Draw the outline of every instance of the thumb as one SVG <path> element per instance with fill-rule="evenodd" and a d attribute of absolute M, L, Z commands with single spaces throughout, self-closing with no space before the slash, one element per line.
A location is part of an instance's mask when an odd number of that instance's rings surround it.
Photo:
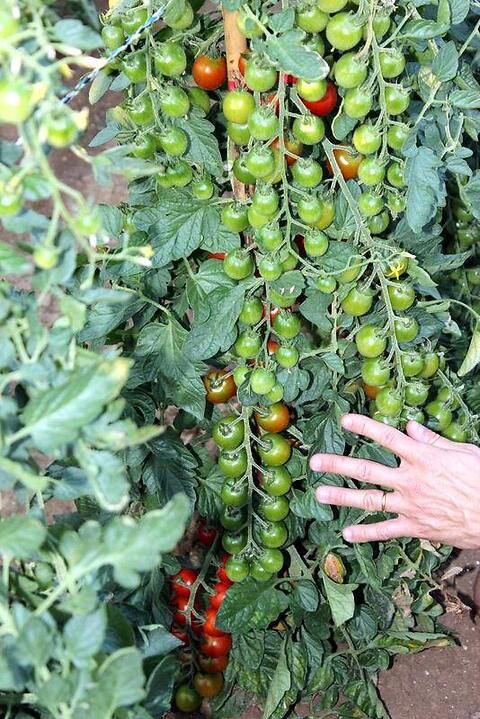
<path fill-rule="evenodd" d="M 423 444 L 433 445 L 442 448 L 450 448 L 452 444 L 451 440 L 446 439 L 418 422 L 412 420 L 407 423 L 406 431 L 409 437 Z"/>

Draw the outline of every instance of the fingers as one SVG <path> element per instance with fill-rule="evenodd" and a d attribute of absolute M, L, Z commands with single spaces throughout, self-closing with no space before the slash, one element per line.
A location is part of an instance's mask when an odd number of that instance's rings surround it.
<path fill-rule="evenodd" d="M 350 477 L 359 481 L 373 483 L 392 488 L 397 487 L 400 483 L 394 469 L 387 467 L 375 462 L 363 459 L 331 454 L 317 454 L 312 456 L 310 462 L 310 466 L 312 470 L 320 472 L 327 472 Z"/>
<path fill-rule="evenodd" d="M 442 448 L 449 449 L 455 446 L 455 444 L 449 440 L 442 437 L 433 431 L 419 423 L 412 420 L 408 422 L 406 429 L 408 436 L 418 442 Z"/>
<path fill-rule="evenodd" d="M 414 444 L 411 439 L 405 436 L 401 431 L 362 415 L 348 414 L 343 416 L 341 422 L 343 427 L 347 430 L 352 432 L 369 438 L 403 458 L 407 459 L 411 457 L 415 454 Z"/>
<path fill-rule="evenodd" d="M 404 518 L 398 518 L 382 522 L 369 524 L 363 524 L 347 527 L 342 532 L 345 540 L 349 542 L 360 542 L 385 541 L 391 539 L 403 537 L 412 537 L 416 536 L 414 525 L 408 520 Z"/>
<path fill-rule="evenodd" d="M 405 503 L 401 496 L 396 492 L 386 494 L 382 491 L 378 490 L 360 490 L 341 488 L 330 486 L 322 486 L 316 489 L 317 500 L 321 503 L 357 508 L 370 512 L 386 512 L 401 513 L 405 508 Z"/>

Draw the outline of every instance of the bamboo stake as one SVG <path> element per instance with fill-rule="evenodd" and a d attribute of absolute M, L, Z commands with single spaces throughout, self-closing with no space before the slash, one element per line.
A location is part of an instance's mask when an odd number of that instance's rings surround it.
<path fill-rule="evenodd" d="M 247 48 L 246 39 L 239 30 L 237 22 L 238 11 L 228 11 L 223 9 L 224 32 L 228 82 L 228 91 L 235 89 L 239 84 L 240 76 L 238 65 L 241 54 L 245 52 Z M 246 199 L 247 193 L 246 186 L 234 177 L 232 177 L 233 195 L 239 199 Z M 230 147 L 229 155 L 232 161 L 238 156 L 238 151 L 235 145 L 229 141 Z"/>

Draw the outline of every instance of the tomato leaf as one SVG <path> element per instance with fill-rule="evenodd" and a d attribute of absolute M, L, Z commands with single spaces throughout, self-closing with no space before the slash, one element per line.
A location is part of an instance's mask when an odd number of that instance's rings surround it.
<path fill-rule="evenodd" d="M 101 649 L 106 628 L 106 615 L 104 607 L 100 607 L 98 610 L 88 615 L 77 617 L 71 617 L 66 624 L 64 628 L 63 635 L 66 653 L 72 663 L 77 667 L 86 667 L 93 656 Z"/>
<path fill-rule="evenodd" d="M 189 140 L 189 145 L 186 153 L 184 157 L 192 162 L 197 164 L 205 169 L 216 177 L 220 177 L 223 173 L 223 163 L 218 142 L 216 138 L 214 125 L 204 117 L 198 109 L 194 107 L 190 111 L 188 115 L 188 119 L 179 119 L 178 124 L 185 132 L 188 136 Z"/>
<path fill-rule="evenodd" d="M 340 626 L 350 619 L 353 615 L 355 610 L 355 601 L 353 592 L 358 586 L 358 584 L 338 584 L 329 578 L 326 574 L 322 572 L 322 578 L 327 598 L 332 614 L 333 619 L 336 626 Z"/>
<path fill-rule="evenodd" d="M 323 79 L 329 74 L 329 66 L 325 60 L 316 52 L 310 49 L 305 46 L 305 33 L 297 29 L 291 29 L 279 36 L 269 36 L 265 43 L 265 49 L 266 53 L 272 62 L 283 71 L 290 74 L 310 80 Z"/>
<path fill-rule="evenodd" d="M 443 82 L 451 80 L 456 76 L 458 69 L 458 61 L 459 63 L 458 53 L 454 41 L 450 41 L 441 47 L 432 62 L 432 72 Z"/>
<path fill-rule="evenodd" d="M 83 50 L 91 50 L 102 47 L 103 43 L 99 34 L 78 20 L 72 19 L 64 19 L 56 22 L 53 27 L 53 32 L 58 42 L 65 46 L 66 45 Z"/>
<path fill-rule="evenodd" d="M 438 207 L 444 204 L 445 192 L 445 185 L 439 171 L 441 161 L 430 148 L 422 147 L 414 150 L 412 154 L 408 157 L 405 169 L 405 176 L 407 188 L 407 200 L 406 219 L 411 229 L 415 232 L 419 232 L 434 216 Z"/>
<path fill-rule="evenodd" d="M 232 586 L 229 590 L 219 610 L 216 621 L 217 626 L 229 632 L 243 634 L 254 629 L 266 628 L 288 605 L 288 599 L 285 593 L 277 589 L 272 582 L 260 584 L 250 579 Z"/>
<path fill-rule="evenodd" d="M 474 369 L 480 363 L 480 322 L 477 321 L 476 327 L 473 332 L 469 347 L 461 365 L 458 371 L 458 376 L 463 377 Z"/>
<path fill-rule="evenodd" d="M 292 683 L 291 674 L 287 663 L 286 652 L 284 650 L 280 652 L 278 660 L 271 682 L 266 700 L 262 719 L 269 719 L 279 705 L 286 693 L 290 688 Z M 284 646 L 285 649 L 285 641 Z"/>
<path fill-rule="evenodd" d="M 0 554 L 7 554 L 21 559 L 29 557 L 37 551 L 43 542 L 46 536 L 46 528 L 40 521 L 32 517 L 17 515 L 14 515 L 0 519 Z"/>
<path fill-rule="evenodd" d="M 23 274 L 29 271 L 31 264 L 26 256 L 23 255 L 16 250 L 10 245 L 0 240 L 0 273 L 3 275 L 12 275 Z"/>

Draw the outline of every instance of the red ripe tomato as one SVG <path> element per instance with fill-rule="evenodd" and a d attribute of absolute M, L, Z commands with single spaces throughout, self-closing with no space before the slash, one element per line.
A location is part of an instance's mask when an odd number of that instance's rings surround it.
<path fill-rule="evenodd" d="M 184 597 L 188 599 L 190 596 L 191 588 L 198 576 L 198 572 L 196 570 L 188 568 L 182 568 L 171 580 L 171 587 L 172 593 L 178 597 Z"/>
<path fill-rule="evenodd" d="M 218 582 L 213 586 L 214 594 L 210 595 L 209 602 L 210 607 L 215 610 L 218 610 L 222 603 L 225 597 L 228 590 L 233 583 L 227 578 L 227 582 Z M 225 570 L 222 571 L 225 573 Z"/>
<path fill-rule="evenodd" d="M 225 258 L 226 253 L 222 252 L 209 252 L 208 254 L 208 258 L 211 259 L 213 259 L 224 260 Z"/>
<path fill-rule="evenodd" d="M 345 180 L 356 178 L 360 164 L 364 158 L 363 155 L 352 152 L 347 149 L 335 148 L 333 152 L 341 173 Z M 327 161 L 327 168 L 332 176 L 334 173 L 330 161 Z"/>
<path fill-rule="evenodd" d="M 219 657 L 226 654 L 230 651 L 232 644 L 232 640 L 230 635 L 225 635 L 220 637 L 216 637 L 205 635 L 200 646 L 200 650 L 206 657 Z"/>
<path fill-rule="evenodd" d="M 196 84 L 203 89 L 208 90 L 215 90 L 222 86 L 226 81 L 227 75 L 226 61 L 224 57 L 212 58 L 205 55 L 200 55 L 195 60 L 192 67 L 192 75 Z"/>
<path fill-rule="evenodd" d="M 267 343 L 267 350 L 269 354 L 269 355 L 273 355 L 279 347 L 279 343 L 275 340 L 273 339 L 269 339 Z"/>
<path fill-rule="evenodd" d="M 218 657 L 207 657 L 199 655 L 198 659 L 199 665 L 201 669 L 204 673 L 210 674 L 214 674 L 218 672 L 223 672 L 227 668 L 228 662 L 228 655 L 222 655 Z"/>
<path fill-rule="evenodd" d="M 223 631 L 216 627 L 215 622 L 217 611 L 215 608 L 211 607 L 206 610 L 205 615 L 205 621 L 203 625 L 203 634 L 209 636 L 218 637 L 225 636 L 226 632 Z"/>
<path fill-rule="evenodd" d="M 251 50 L 247 49 L 239 56 L 238 65 L 238 69 L 243 78 L 245 74 L 246 65 L 250 51 Z"/>
<path fill-rule="evenodd" d="M 225 552 L 220 556 L 221 566 L 217 570 L 216 574 L 220 582 L 228 585 L 229 587 L 232 583 L 227 576 L 225 569 L 225 566 L 230 556 L 229 554 Z"/>
<path fill-rule="evenodd" d="M 173 617 L 173 623 L 183 628 L 187 624 L 185 611 L 186 612 L 189 601 L 188 597 L 177 597 L 173 600 L 173 604 L 176 608 Z M 198 633 L 201 628 L 199 620 L 192 615 L 192 630 Z M 196 598 L 194 603 L 194 607 L 197 611 L 201 608 Z"/>
<path fill-rule="evenodd" d="M 200 521 L 197 532 L 197 537 L 199 542 L 206 547 L 210 547 L 213 543 L 217 535 L 217 531 L 212 527 L 208 526 L 202 519 Z"/>
<path fill-rule="evenodd" d="M 336 105 L 337 99 L 337 93 L 335 85 L 332 81 L 327 81 L 327 89 L 323 97 L 316 101 L 309 101 L 303 98 L 302 101 L 307 108 L 315 115 L 320 116 L 325 116 L 332 112 Z"/>
<path fill-rule="evenodd" d="M 271 306 L 270 313 L 270 324 L 272 324 L 274 319 L 279 313 L 280 312 L 280 308 Z M 265 318 L 266 314 L 266 309 L 264 305 L 262 313 L 262 318 Z"/>
<path fill-rule="evenodd" d="M 184 631 L 178 627 L 172 626 L 170 630 L 171 635 L 172 634 L 180 641 L 185 645 L 188 645 L 190 642 L 187 632 Z"/>

